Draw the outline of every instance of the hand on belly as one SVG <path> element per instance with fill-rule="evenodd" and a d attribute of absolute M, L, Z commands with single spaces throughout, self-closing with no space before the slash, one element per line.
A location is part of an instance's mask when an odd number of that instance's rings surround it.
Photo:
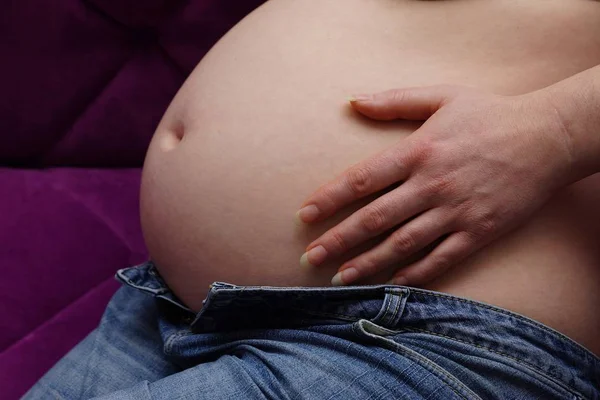
<path fill-rule="evenodd" d="M 537 8 L 536 19 L 546 23 L 544 30 L 525 12 L 493 2 L 440 2 L 465 8 L 452 12 L 439 7 L 440 27 L 427 24 L 436 3 L 394 2 L 394 11 L 380 2 L 301 1 L 270 1 L 233 29 L 203 60 L 174 99 L 157 130 L 145 162 L 141 197 L 142 224 L 149 251 L 170 288 L 192 309 L 199 310 L 210 283 L 220 280 L 242 285 L 327 286 L 342 262 L 375 246 L 377 239 L 352 249 L 337 260 L 330 260 L 317 268 L 300 268 L 297 261 L 309 243 L 379 196 L 365 198 L 322 222 L 298 227 L 291 220 L 303 197 L 350 166 L 405 140 L 421 124 L 404 121 L 381 123 L 358 117 L 340 104 L 349 93 L 443 82 L 465 84 L 503 93 L 522 93 L 543 87 L 591 66 L 592 43 L 573 33 L 558 57 L 554 44 L 566 40 L 563 32 L 551 27 L 547 6 Z M 600 232 L 591 225 L 600 194 L 574 190 L 541 211 L 525 229 L 503 237 L 452 269 L 434 289 L 507 307 L 567 331 L 588 332 L 591 325 L 600 326 L 596 309 L 586 305 L 599 303 L 594 279 L 599 279 L 595 238 Z M 479 13 L 502 22 L 504 30 L 486 23 L 466 26 L 460 18 Z M 579 28 L 591 35 L 598 26 L 595 16 L 585 8 L 588 24 Z M 360 283 L 383 283 L 392 276 L 389 270 Z M 556 321 L 556 308 L 578 316 L 577 320 Z M 477 39 L 465 52 L 464 36 Z M 584 8 L 584 2 L 571 2 L 573 7 Z M 528 35 L 517 29 L 529 26 Z M 574 55 L 565 57 L 564 48 Z"/>
<path fill-rule="evenodd" d="M 355 110 L 369 117 L 380 120 L 406 119 L 427 121 L 421 128 L 389 149 L 349 169 L 341 176 L 321 188 L 304 202 L 298 216 L 306 223 L 324 220 L 346 205 L 395 184 L 402 184 L 368 204 L 311 243 L 301 261 L 316 267 L 327 259 L 335 259 L 366 240 L 383 235 L 388 236 L 383 242 L 343 264 L 332 281 L 333 285 L 350 284 L 400 262 L 439 239 L 444 238 L 427 256 L 399 270 L 390 282 L 402 285 L 421 285 L 433 279 L 480 248 L 523 223 L 559 189 L 568 184 L 571 158 L 568 138 L 544 97 L 544 91 L 521 96 L 500 96 L 460 86 L 436 86 L 424 88 L 400 89 L 352 100 Z"/>

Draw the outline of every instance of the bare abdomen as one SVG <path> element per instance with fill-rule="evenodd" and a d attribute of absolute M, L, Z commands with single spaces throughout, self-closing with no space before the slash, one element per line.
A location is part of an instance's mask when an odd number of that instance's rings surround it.
<path fill-rule="evenodd" d="M 297 263 L 307 244 L 335 222 L 309 228 L 294 225 L 293 215 L 307 195 L 352 164 L 397 142 L 419 127 L 413 123 L 374 123 L 353 115 L 344 103 L 349 94 L 407 86 L 446 83 L 468 84 L 507 94 L 535 90 L 599 63 L 598 43 L 581 39 L 579 29 L 589 21 L 587 35 L 600 35 L 588 14 L 600 11 L 586 2 L 571 2 L 571 15 L 560 1 L 532 1 L 528 7 L 513 11 L 514 2 L 474 2 L 467 1 L 424 3 L 395 1 L 327 0 L 304 1 L 272 0 L 236 27 L 205 57 L 178 94 L 163 119 L 151 144 L 145 165 L 142 192 L 142 221 L 148 248 L 170 287 L 191 307 L 199 310 L 209 283 L 220 280 L 242 285 L 327 286 L 339 262 L 314 270 L 304 270 Z M 430 288 L 502 306 L 539 320 L 567 334 L 600 354 L 600 313 L 596 312 L 600 301 L 600 211 L 600 178 L 593 177 L 565 190 L 521 229 L 479 252 L 433 284 Z M 551 45 L 555 32 L 552 17 L 557 25 L 578 12 L 582 15 L 573 31 L 573 46 L 564 45 L 570 36 L 561 34 L 564 51 Z M 548 22 L 548 26 L 528 24 L 535 4 Z M 388 272 L 370 282 L 384 282 Z M 517 37 L 511 24 L 521 29 Z M 562 13 L 552 11 L 560 6 Z"/>

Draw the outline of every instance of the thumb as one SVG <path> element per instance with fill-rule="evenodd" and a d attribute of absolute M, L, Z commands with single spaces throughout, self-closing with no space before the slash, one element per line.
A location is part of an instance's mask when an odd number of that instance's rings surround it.
<path fill-rule="evenodd" d="M 396 119 L 419 120 L 425 120 L 429 118 L 445 104 L 457 95 L 460 90 L 460 86 L 444 85 L 438 85 L 434 86 L 406 88 L 402 89 L 394 89 L 370 95 L 357 95 L 350 98 L 350 103 L 353 108 L 360 113 L 370 118 L 378 120 L 392 120 Z"/>

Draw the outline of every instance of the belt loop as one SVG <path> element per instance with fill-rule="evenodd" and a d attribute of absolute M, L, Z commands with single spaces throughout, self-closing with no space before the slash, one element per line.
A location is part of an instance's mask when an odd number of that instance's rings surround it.
<path fill-rule="evenodd" d="M 410 292 L 408 288 L 400 287 L 388 287 L 385 291 L 385 295 L 382 306 L 377 316 L 373 320 L 372 322 L 385 328 L 392 329 L 396 328 L 398 326 L 403 314 L 408 296 L 409 296 Z"/>

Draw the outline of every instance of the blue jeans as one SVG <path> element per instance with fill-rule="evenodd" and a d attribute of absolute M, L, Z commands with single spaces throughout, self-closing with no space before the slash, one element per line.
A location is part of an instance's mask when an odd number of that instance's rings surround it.
<path fill-rule="evenodd" d="M 225 283 L 214 283 L 201 311 L 196 314 L 187 309 L 166 286 L 152 263 L 119 271 L 117 276 L 125 285 L 113 297 L 98 328 L 66 356 L 26 394 L 25 399 L 180 399 L 473 399 L 600 399 L 600 360 L 588 351 L 556 331 L 527 318 L 496 307 L 439 293 L 399 286 L 330 287 L 326 288 L 241 287 Z"/>

